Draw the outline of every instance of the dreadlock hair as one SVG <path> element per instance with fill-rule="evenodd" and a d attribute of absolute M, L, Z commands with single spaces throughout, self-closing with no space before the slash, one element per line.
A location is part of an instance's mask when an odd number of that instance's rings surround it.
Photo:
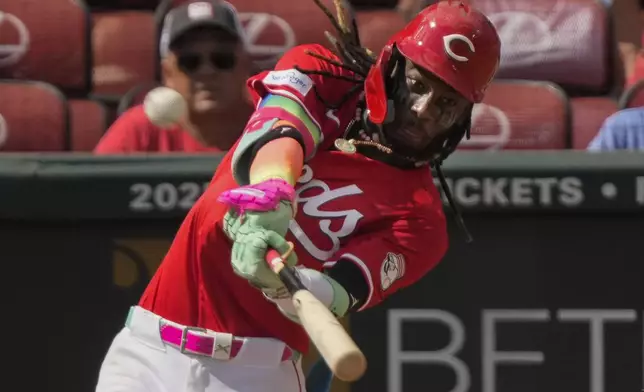
<path fill-rule="evenodd" d="M 309 55 L 335 66 L 351 71 L 355 75 L 351 76 L 336 75 L 330 72 L 317 70 L 308 70 L 295 66 L 296 70 L 308 75 L 319 75 L 340 80 L 344 80 L 356 84 L 336 103 L 327 102 L 320 94 L 314 85 L 313 89 L 318 100 L 331 109 L 338 109 L 355 94 L 362 90 L 367 76 L 372 66 L 376 64 L 376 59 L 369 49 L 362 47 L 355 15 L 351 7 L 345 7 L 345 0 L 333 0 L 336 9 L 337 19 L 332 13 L 320 0 L 313 0 L 318 7 L 324 12 L 335 29 L 338 36 L 335 37 L 325 30 L 325 35 L 334 48 L 342 63 L 332 58 L 309 51 L 305 52 Z M 443 161 L 454 151 L 465 135 L 469 140 L 471 124 L 471 107 L 464 124 L 458 124 L 458 128 L 448 133 L 446 138 L 440 142 L 442 146 L 440 155 L 429 164 L 437 173 L 442 189 L 455 216 L 458 225 L 464 231 L 467 242 L 471 242 L 472 238 L 465 224 L 459 209 L 454 200 L 448 184 L 441 168 Z M 350 18 L 350 27 L 346 22 L 347 13 Z"/>
<path fill-rule="evenodd" d="M 311 56 L 324 61 L 330 64 L 352 72 L 353 76 L 336 75 L 330 72 L 317 70 L 308 70 L 295 66 L 296 70 L 308 75 L 320 75 L 336 79 L 343 80 L 356 84 L 337 102 L 328 102 L 320 95 L 315 86 L 314 91 L 319 101 L 332 109 L 338 109 L 355 94 L 361 91 L 369 71 L 376 61 L 371 51 L 361 46 L 356 20 L 353 10 L 345 5 L 345 0 L 333 0 L 336 9 L 337 19 L 321 0 L 313 0 L 318 7 L 325 13 L 337 33 L 336 37 L 325 31 L 326 37 L 332 45 L 342 62 L 320 54 L 309 51 L 305 52 Z M 345 18 L 348 14 L 350 19 L 350 27 Z"/>
<path fill-rule="evenodd" d="M 443 162 L 449 155 L 455 151 L 463 137 L 469 139 L 471 130 L 471 118 L 472 106 L 466 112 L 464 124 L 457 124 L 453 127 L 459 127 L 446 134 L 448 135 L 443 142 L 440 156 L 430 162 L 430 166 L 435 170 L 444 193 L 450 207 L 455 216 L 456 222 L 465 235 L 465 240 L 469 243 L 473 241 L 473 237 L 467 228 L 459 208 L 454 199 L 441 167 Z"/>

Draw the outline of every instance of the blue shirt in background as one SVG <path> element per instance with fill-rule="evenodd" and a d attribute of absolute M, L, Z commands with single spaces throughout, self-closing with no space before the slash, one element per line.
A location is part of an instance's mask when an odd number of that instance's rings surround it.
<path fill-rule="evenodd" d="M 644 151 L 644 108 L 634 108 L 620 111 L 607 118 L 604 122 L 599 132 L 587 147 L 588 151 L 638 150 Z"/>

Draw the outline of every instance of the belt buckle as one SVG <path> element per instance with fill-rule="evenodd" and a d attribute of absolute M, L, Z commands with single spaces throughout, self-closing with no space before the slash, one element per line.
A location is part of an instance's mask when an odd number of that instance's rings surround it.
<path fill-rule="evenodd" d="M 206 328 L 194 327 L 187 326 L 183 328 L 182 332 L 180 345 L 179 349 L 180 353 L 185 354 L 185 348 L 187 341 L 188 332 L 193 331 L 198 332 L 207 333 L 207 329 Z"/>

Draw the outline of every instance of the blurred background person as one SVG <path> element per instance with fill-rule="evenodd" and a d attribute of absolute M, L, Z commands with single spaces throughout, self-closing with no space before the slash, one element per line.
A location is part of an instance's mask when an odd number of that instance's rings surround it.
<path fill-rule="evenodd" d="M 588 147 L 588 151 L 603 151 L 626 150 L 644 151 L 644 108 L 631 108 L 616 113 L 605 120 L 599 132 L 590 143 Z"/>
<path fill-rule="evenodd" d="M 238 138 L 252 111 L 252 106 L 246 95 L 245 82 L 250 74 L 250 59 L 246 52 L 244 33 L 235 10 L 228 2 L 212 0 L 187 3 L 170 10 L 164 20 L 160 43 L 162 79 L 164 85 L 178 91 L 188 104 L 188 114 L 177 124 L 165 130 L 150 121 L 145 114 L 142 105 L 135 106 L 119 117 L 107 131 L 94 150 L 95 154 L 112 154 L 142 152 L 216 152 L 228 150 Z"/>
<path fill-rule="evenodd" d="M 642 47 L 644 40 L 644 0 L 602 0 L 607 6 L 612 7 L 613 19 L 620 58 L 624 66 L 625 86 L 626 90 L 625 95 L 629 93 L 628 88 L 639 88 L 638 84 L 644 79 L 644 51 Z M 631 106 L 639 106 L 640 99 L 634 97 L 630 99 L 635 103 L 625 104 L 626 108 L 611 115 L 603 121 L 600 129 L 588 145 L 587 151 L 610 151 L 621 150 L 644 151 L 644 108 Z"/>
<path fill-rule="evenodd" d="M 612 8 L 613 22 L 617 44 L 618 54 L 623 66 L 624 74 L 627 88 L 633 85 L 638 81 L 644 79 L 644 54 L 642 51 L 642 42 L 644 30 L 644 0 L 602 0 L 603 3 Z"/>

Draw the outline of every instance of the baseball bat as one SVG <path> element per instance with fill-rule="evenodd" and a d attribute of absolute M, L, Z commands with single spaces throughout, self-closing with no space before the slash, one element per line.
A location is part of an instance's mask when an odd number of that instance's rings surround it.
<path fill-rule="evenodd" d="M 266 260 L 270 267 L 280 278 L 292 296 L 293 303 L 302 326 L 335 376 L 341 380 L 351 382 L 358 380 L 364 374 L 367 364 L 365 356 L 331 311 L 314 296 L 302 283 L 294 269 L 285 265 L 281 255 L 276 250 L 268 250 Z"/>

